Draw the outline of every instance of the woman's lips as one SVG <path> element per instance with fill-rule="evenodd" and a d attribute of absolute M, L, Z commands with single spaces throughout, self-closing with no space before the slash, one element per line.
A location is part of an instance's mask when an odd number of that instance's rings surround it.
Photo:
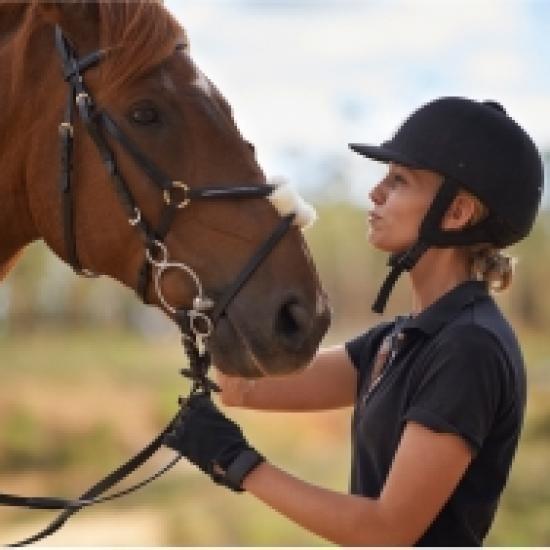
<path fill-rule="evenodd" d="M 372 211 L 370 211 L 369 210 L 367 220 L 368 218 L 369 223 L 372 223 L 381 219 L 381 216 Z"/>

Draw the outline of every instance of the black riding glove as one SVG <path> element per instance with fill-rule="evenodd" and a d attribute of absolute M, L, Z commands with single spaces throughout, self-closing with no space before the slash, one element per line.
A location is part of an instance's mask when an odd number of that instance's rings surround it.
<path fill-rule="evenodd" d="M 224 485 L 233 490 L 239 492 L 243 491 L 241 485 L 243 480 L 249 472 L 266 459 L 249 445 L 238 425 L 224 416 L 216 407 L 209 396 L 201 394 L 192 396 L 185 401 L 173 429 L 165 438 L 164 444 L 180 453 L 212 478 L 216 483 Z"/>

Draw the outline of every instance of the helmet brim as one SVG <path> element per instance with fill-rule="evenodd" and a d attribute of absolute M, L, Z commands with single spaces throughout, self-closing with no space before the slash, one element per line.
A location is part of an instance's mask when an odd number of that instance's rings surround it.
<path fill-rule="evenodd" d="M 392 162 L 401 165 L 413 168 L 422 168 L 419 164 L 413 160 L 385 145 L 380 146 L 376 146 L 365 144 L 350 143 L 349 148 L 353 151 L 361 155 L 376 161 L 386 163 L 390 163 Z"/>

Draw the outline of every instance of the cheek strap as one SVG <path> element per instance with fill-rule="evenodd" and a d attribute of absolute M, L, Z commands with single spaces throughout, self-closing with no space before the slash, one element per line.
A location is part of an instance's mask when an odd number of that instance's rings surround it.
<path fill-rule="evenodd" d="M 275 188 L 267 198 L 283 218 L 291 213 L 295 215 L 293 224 L 304 230 L 310 227 L 317 220 L 317 214 L 315 208 L 304 200 L 295 189 L 285 182 L 274 182 Z"/>

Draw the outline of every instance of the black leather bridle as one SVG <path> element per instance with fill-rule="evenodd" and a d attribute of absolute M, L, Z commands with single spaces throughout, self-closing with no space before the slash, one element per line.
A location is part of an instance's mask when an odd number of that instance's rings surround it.
<path fill-rule="evenodd" d="M 71 177 L 73 156 L 73 123 L 75 108 L 89 135 L 95 144 L 131 225 L 140 231 L 144 242 L 145 258 L 138 276 L 137 293 L 145 303 L 153 269 L 155 288 L 160 302 L 176 321 L 182 333 L 182 342 L 189 359 L 189 368 L 182 370 L 182 374 L 192 380 L 191 393 L 207 393 L 218 388 L 206 375 L 211 362 L 206 345 L 207 339 L 233 299 L 290 228 L 295 218 L 293 213 L 284 215 L 269 237 L 260 245 L 235 279 L 224 291 L 216 303 L 205 296 L 199 277 L 188 265 L 171 260 L 164 242 L 177 212 L 195 200 L 207 200 L 267 198 L 276 187 L 268 184 L 222 186 L 193 188 L 181 181 L 174 181 L 163 173 L 123 132 L 105 110 L 98 108 L 84 84 L 83 75 L 86 70 L 97 65 L 108 53 L 101 49 L 79 59 L 75 49 L 64 35 L 60 27 L 55 26 L 55 44 L 61 58 L 64 78 L 70 88 L 63 121 L 60 125 L 61 155 L 61 169 L 60 186 L 62 202 L 64 237 L 67 259 L 77 273 L 87 276 L 93 276 L 92 272 L 82 266 L 77 253 L 74 205 L 74 184 Z M 177 414 L 163 431 L 140 452 L 74 500 L 54 497 L 29 497 L 0 493 L 0 505 L 47 510 L 62 510 L 58 517 L 38 534 L 8 546 L 20 546 L 30 544 L 54 533 L 73 515 L 84 507 L 121 497 L 140 488 L 161 476 L 178 462 L 182 456 L 177 456 L 158 472 L 141 482 L 117 493 L 100 496 L 146 462 L 162 445 L 165 436 L 171 429 Z M 116 158 L 105 136 L 118 142 L 126 152 L 148 177 L 162 192 L 165 204 L 158 227 L 154 228 L 144 219 L 137 203 L 118 168 Z M 162 293 L 162 275 L 169 269 L 182 269 L 193 281 L 198 291 L 190 308 L 176 308 L 167 303 Z M 177 190 L 184 197 L 176 202 L 174 195 Z"/>

